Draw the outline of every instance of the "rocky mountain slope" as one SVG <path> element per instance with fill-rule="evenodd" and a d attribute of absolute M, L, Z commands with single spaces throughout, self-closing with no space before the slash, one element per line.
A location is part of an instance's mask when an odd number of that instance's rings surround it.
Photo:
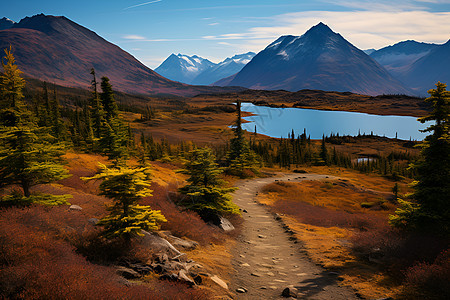
<path fill-rule="evenodd" d="M 302 89 L 317 89 L 329 91 L 347 91 L 369 95 L 388 94 L 411 94 L 412 92 L 395 79 L 381 66 L 369 56 L 348 42 L 340 35 L 334 32 L 323 23 L 319 23 L 301 36 L 282 36 L 256 55 L 227 85 L 232 86 L 241 86 L 254 89 L 267 89 L 271 90 L 282 89 L 290 91 L 296 91 Z"/>
<path fill-rule="evenodd" d="M 240 71 L 256 54 L 252 52 L 248 52 L 248 53 L 236 55 L 221 62 L 216 64 L 208 60 L 195 55 L 191 56 L 180 54 L 176 55 L 172 54 L 159 66 L 154 70 L 159 74 L 172 80 L 188 84 L 203 85 L 209 85 L 225 77 L 227 77 Z"/>
<path fill-rule="evenodd" d="M 117 46 L 107 41 L 92 31 L 62 16 L 52 16 L 40 14 L 22 19 L 19 23 L 14 24 L 9 28 L 0 30 L 0 49 L 8 48 L 11 44 L 19 68 L 28 76 L 66 86 L 75 87 L 88 87 L 91 80 L 90 69 L 94 67 L 99 78 L 103 76 L 108 76 L 115 89 L 121 91 L 129 93 L 150 95 L 159 94 L 168 94 L 184 96 L 190 96 L 202 93 L 222 92 L 219 88 L 193 87 L 166 79 L 141 63 L 134 57 Z"/>

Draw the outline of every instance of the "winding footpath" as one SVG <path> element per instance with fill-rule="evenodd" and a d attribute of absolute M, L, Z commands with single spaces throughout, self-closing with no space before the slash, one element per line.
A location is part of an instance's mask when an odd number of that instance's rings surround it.
<path fill-rule="evenodd" d="M 233 195 L 233 201 L 242 209 L 244 221 L 242 233 L 238 238 L 238 242 L 234 250 L 233 266 L 234 270 L 231 279 L 230 288 L 235 295 L 233 299 L 280 299 L 283 291 L 287 286 L 295 287 L 298 293 L 297 299 L 357 299 L 355 295 L 348 289 L 338 286 L 338 279 L 335 273 L 327 271 L 311 262 L 301 249 L 301 243 L 296 243 L 284 227 L 266 207 L 257 203 L 255 198 L 259 190 L 265 185 L 278 180 L 288 181 L 317 180 L 333 177 L 324 175 L 308 174 L 287 174 L 283 176 L 243 181 L 238 185 L 239 189 Z"/>

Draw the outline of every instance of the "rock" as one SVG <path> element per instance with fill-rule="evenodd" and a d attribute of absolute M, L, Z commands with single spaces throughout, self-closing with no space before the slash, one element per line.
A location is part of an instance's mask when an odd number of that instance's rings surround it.
<path fill-rule="evenodd" d="M 275 215 L 275 220 L 280 221 L 282 220 L 282 218 L 277 212 Z"/>
<path fill-rule="evenodd" d="M 248 212 L 245 208 L 243 211 L 244 213 L 248 213 Z"/>
<path fill-rule="evenodd" d="M 218 285 L 223 288 L 227 290 L 228 290 L 228 286 L 227 283 L 226 283 L 216 275 L 214 275 L 210 277 L 211 280 Z"/>
<path fill-rule="evenodd" d="M 89 223 L 93 225 L 96 225 L 99 221 L 99 219 L 95 218 L 91 218 L 88 220 L 88 224 Z"/>
<path fill-rule="evenodd" d="M 298 291 L 295 287 L 291 286 L 287 287 L 282 291 L 282 292 L 281 296 L 284 297 L 288 298 L 289 297 L 297 298 L 297 295 Z"/>
<path fill-rule="evenodd" d="M 203 281 L 202 276 L 201 277 L 198 273 L 197 275 L 193 276 L 192 277 L 196 285 L 201 285 Z"/>
<path fill-rule="evenodd" d="M 252 274 L 251 272 L 251 276 L 260 277 L 261 277 L 261 275 L 257 273 L 253 272 Z"/>
<path fill-rule="evenodd" d="M 130 263 L 129 262 L 128 267 L 141 274 L 146 274 L 150 273 L 153 269 L 151 266 L 143 264 L 138 263 L 134 264 Z"/>
<path fill-rule="evenodd" d="M 69 210 L 76 211 L 81 211 L 82 209 L 80 206 L 76 205 L 71 205 L 69 208 Z"/>
<path fill-rule="evenodd" d="M 182 269 L 178 273 L 178 280 L 186 283 L 191 286 L 195 285 L 195 281 L 188 277 L 188 276 L 186 271 Z"/>
<path fill-rule="evenodd" d="M 169 257 L 173 257 L 181 255 L 182 253 L 175 248 L 170 242 L 163 238 L 153 233 L 150 233 L 146 231 L 141 231 L 144 235 L 141 239 L 141 245 L 150 249 L 152 252 L 157 253 L 164 253 L 168 255 Z"/>
<path fill-rule="evenodd" d="M 242 288 L 238 288 L 237 287 L 236 292 L 241 293 L 246 293 L 246 290 Z"/>
<path fill-rule="evenodd" d="M 263 239 L 267 237 L 263 235 L 258 235 L 258 239 L 259 238 Z"/>
<path fill-rule="evenodd" d="M 213 223 L 212 224 L 217 226 L 223 230 L 226 231 L 231 231 L 235 229 L 235 228 L 228 219 L 227 219 L 222 216 L 217 214 L 214 214 L 208 217 L 208 219 L 209 223 Z"/>
<path fill-rule="evenodd" d="M 174 247 L 183 248 L 187 250 L 192 250 L 198 247 L 198 243 L 194 241 L 180 238 L 176 237 L 172 235 L 168 235 L 168 239 L 169 239 L 171 243 Z"/>
<path fill-rule="evenodd" d="M 139 278 L 141 275 L 137 272 L 132 269 L 121 266 L 118 266 L 116 269 L 116 273 L 121 276 L 127 279 L 132 279 Z"/>

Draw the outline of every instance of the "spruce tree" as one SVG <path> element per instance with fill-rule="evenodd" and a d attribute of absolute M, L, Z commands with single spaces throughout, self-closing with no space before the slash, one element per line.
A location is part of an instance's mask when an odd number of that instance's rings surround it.
<path fill-rule="evenodd" d="M 92 123 L 94 135 L 95 138 L 100 138 L 103 127 L 105 122 L 104 117 L 105 113 L 98 94 L 97 87 L 98 83 L 96 79 L 96 74 L 94 68 L 92 68 L 90 73 L 93 77 L 91 82 L 92 92 L 90 103 L 91 110 L 90 114 L 92 118 Z"/>
<path fill-rule="evenodd" d="M 101 80 L 101 86 L 102 92 L 100 95 L 101 102 L 106 114 L 106 118 L 108 122 L 112 120 L 114 118 L 118 117 L 118 108 L 114 97 L 114 93 L 108 77 L 102 77 Z"/>
<path fill-rule="evenodd" d="M 446 234 L 450 234 L 450 148 L 450 92 L 446 91 L 446 85 L 442 83 L 438 82 L 435 89 L 428 90 L 430 97 L 424 100 L 432 105 L 433 109 L 429 115 L 419 119 L 420 122 L 433 121 L 435 122 L 422 132 L 431 132 L 420 145 L 421 149 L 421 158 L 412 166 L 417 172 L 417 180 L 414 184 L 414 192 L 410 197 L 415 201 L 411 202 L 399 200 L 403 205 L 396 211 L 396 215 L 390 217 L 390 221 L 394 226 L 405 227 L 418 230 L 431 230 Z"/>
<path fill-rule="evenodd" d="M 21 100 L 23 97 L 22 90 L 24 82 L 20 75 L 21 71 L 17 68 L 11 50 L 5 50 L 7 63 L 2 60 L 4 71 L 0 83 L 0 88 L 2 99 L 0 126 L 0 187 L 16 184 L 22 188 L 23 197 L 16 193 L 11 196 L 3 197 L 2 201 L 13 205 L 28 202 L 37 202 L 51 205 L 66 203 L 67 196 L 31 195 L 31 187 L 37 184 L 48 183 L 68 177 L 68 172 L 62 166 L 60 157 L 63 153 L 63 147 L 54 141 L 52 136 L 47 134 L 45 128 L 39 128 L 32 114 Z"/>
<path fill-rule="evenodd" d="M 230 140 L 230 150 L 227 157 L 228 167 L 228 172 L 235 175 L 241 176 L 245 176 L 245 170 L 250 170 L 256 173 L 256 167 L 257 161 L 255 153 L 251 150 L 249 144 L 244 135 L 242 127 L 241 104 L 238 99 L 236 106 L 237 116 L 234 132 L 234 138 Z"/>
<path fill-rule="evenodd" d="M 189 156 L 189 160 L 185 165 L 185 169 L 180 172 L 190 176 L 187 180 L 189 184 L 179 189 L 180 193 L 187 195 L 188 197 L 182 200 L 180 204 L 185 207 L 199 213 L 202 218 L 207 219 L 216 214 L 239 214 L 239 209 L 232 201 L 232 197 L 228 194 L 236 189 L 222 187 L 225 182 L 218 177 L 222 172 L 215 161 L 215 157 L 209 148 L 201 148 L 190 151 Z"/>
<path fill-rule="evenodd" d="M 152 196 L 149 181 L 149 168 L 136 168 L 132 169 L 127 167 L 110 169 L 100 163 L 102 172 L 92 177 L 82 179 L 84 180 L 103 180 L 100 186 L 100 194 L 112 199 L 113 203 L 108 209 L 110 213 L 99 221 L 96 225 L 104 227 L 103 235 L 108 239 L 123 238 L 128 243 L 133 236 L 142 235 L 141 230 L 152 231 L 159 229 L 159 224 L 167 221 L 160 211 L 153 210 L 148 206 L 142 206 L 138 204 L 139 200 L 144 197 Z"/>

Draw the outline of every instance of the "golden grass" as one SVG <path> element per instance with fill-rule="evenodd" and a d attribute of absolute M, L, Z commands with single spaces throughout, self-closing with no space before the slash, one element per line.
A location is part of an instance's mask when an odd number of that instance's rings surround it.
<path fill-rule="evenodd" d="M 394 183 L 380 176 L 362 174 L 356 171 L 342 169 L 331 167 L 308 167 L 304 169 L 311 173 L 326 174 L 336 176 L 345 180 L 335 180 L 330 178 L 323 181 L 304 181 L 299 183 L 289 182 L 280 182 L 267 185 L 258 197 L 258 201 L 270 206 L 275 210 L 280 207 L 276 202 L 281 201 L 302 202 L 336 211 L 345 211 L 354 214 L 366 214 L 380 219 L 381 225 L 388 214 L 396 207 L 392 204 L 387 204 L 389 209 L 385 210 L 374 210 L 361 207 L 361 202 L 371 202 L 380 201 L 386 197 L 391 190 Z M 339 272 L 343 284 L 352 288 L 364 297 L 369 299 L 389 297 L 393 297 L 401 290 L 401 286 L 396 283 L 375 264 L 361 260 L 352 251 L 351 238 L 356 230 L 345 227 L 316 226 L 304 223 L 294 216 L 282 215 L 283 221 L 294 231 L 297 238 L 302 244 L 309 257 L 316 263 L 327 269 Z M 408 191 L 407 183 L 401 183 L 401 190 Z"/>
<path fill-rule="evenodd" d="M 386 201 L 385 197 L 390 194 L 380 194 L 364 190 L 346 182 L 335 180 L 328 180 L 326 181 L 303 181 L 299 183 L 289 183 L 283 182 L 273 183 L 265 187 L 267 193 L 261 194 L 259 202 L 269 205 L 273 205 L 281 199 L 286 199 L 290 201 L 304 202 L 315 206 L 319 206 L 335 210 L 340 210 L 353 213 L 367 213 L 369 209 L 361 207 L 361 203 L 374 203 L 376 207 L 378 203 L 382 203 L 386 210 L 381 210 L 373 211 L 373 213 L 386 215 L 394 210 L 395 206 Z"/>

